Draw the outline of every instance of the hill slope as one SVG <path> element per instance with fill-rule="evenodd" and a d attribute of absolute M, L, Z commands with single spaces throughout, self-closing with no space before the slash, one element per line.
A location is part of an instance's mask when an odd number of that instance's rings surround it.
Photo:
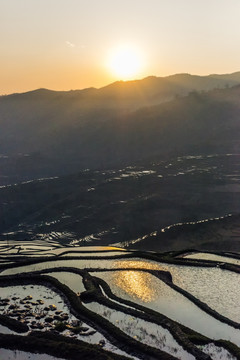
<path fill-rule="evenodd" d="M 238 152 L 239 116 L 239 106 L 240 86 L 199 94 L 191 90 L 225 86 L 227 80 L 213 77 L 198 77 L 184 74 L 163 78 L 152 77 L 141 80 L 124 83 L 118 82 L 101 89 L 88 89 L 80 91 L 56 92 L 42 89 L 23 94 L 16 94 L 0 98 L 0 155 L 1 184 L 5 184 L 28 179 L 65 174 L 86 168 L 112 167 L 150 158 L 189 153 L 199 153 L 213 151 L 219 152 L 223 151 Z M 183 96 L 190 92 L 188 96 Z"/>

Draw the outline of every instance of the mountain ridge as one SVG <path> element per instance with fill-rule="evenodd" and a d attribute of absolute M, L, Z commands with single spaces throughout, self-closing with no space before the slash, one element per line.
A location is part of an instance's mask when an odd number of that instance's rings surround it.
<path fill-rule="evenodd" d="M 164 94 L 161 89 L 152 87 L 152 81 L 158 83 L 158 79 L 147 78 L 139 83 L 144 85 L 139 91 L 138 82 L 132 82 L 129 92 L 125 92 L 126 83 L 115 83 L 102 90 L 94 89 L 86 89 L 79 92 L 53 92 L 49 90 L 41 89 L 21 95 L 2 97 L 0 101 L 0 152 L 3 156 L 0 160 L 1 184 L 74 172 L 86 168 L 100 168 L 113 167 L 146 159 L 172 156 L 176 154 L 203 153 L 215 151 L 237 152 L 240 147 L 238 140 L 239 128 L 239 108 L 240 88 L 239 84 L 227 88 L 222 81 L 223 88 L 215 88 L 208 91 L 195 91 L 190 85 L 178 80 L 174 77 L 174 90 L 179 89 L 177 93 L 164 88 Z M 181 79 L 186 77 L 192 81 L 192 75 L 179 75 Z M 117 87 L 116 92 L 112 91 L 112 87 Z M 189 91 L 186 95 L 186 85 Z M 23 153 L 28 156 L 18 156 Z"/>
<path fill-rule="evenodd" d="M 45 92 L 65 95 L 68 94 L 78 93 L 92 91 L 92 90 L 96 91 L 100 91 L 111 88 L 111 89 L 118 85 L 122 86 L 128 84 L 128 85 L 132 84 L 137 83 L 137 84 L 151 81 L 157 82 L 169 80 L 174 81 L 186 79 L 190 79 L 190 78 L 199 80 L 210 79 L 212 80 L 214 78 L 220 84 L 222 80 L 224 81 L 228 80 L 233 83 L 229 86 L 236 84 L 240 82 L 240 71 L 236 71 L 236 72 L 224 74 L 195 75 L 187 73 L 178 73 L 170 75 L 164 76 L 160 76 L 150 75 L 145 77 L 141 79 L 131 80 L 123 81 L 125 80 L 118 80 L 112 83 L 103 86 L 99 88 L 89 87 L 81 89 L 67 90 L 56 90 L 44 88 L 39 88 L 23 92 L 18 92 L 5 95 L 0 95 L 0 99 L 5 98 L 9 96 L 23 95 L 45 91 Z"/>

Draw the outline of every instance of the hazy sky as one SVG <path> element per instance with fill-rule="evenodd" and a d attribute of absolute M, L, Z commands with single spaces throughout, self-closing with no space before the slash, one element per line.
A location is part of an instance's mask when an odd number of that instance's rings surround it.
<path fill-rule="evenodd" d="M 113 74 L 109 66 L 109 54 L 114 53 L 117 46 L 127 44 L 129 48 L 137 49 L 141 60 L 141 68 L 135 77 L 140 78 L 150 75 L 164 76 L 170 74 L 187 72 L 193 74 L 228 73 L 240 70 L 240 0 L 81 0 L 0 0 L 0 94 L 26 91 L 41 87 L 59 90 L 78 89 L 92 86 L 99 87 L 121 78 L 117 74 Z"/>

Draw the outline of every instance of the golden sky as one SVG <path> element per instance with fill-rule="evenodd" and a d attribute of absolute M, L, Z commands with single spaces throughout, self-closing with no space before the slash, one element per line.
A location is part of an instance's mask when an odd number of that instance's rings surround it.
<path fill-rule="evenodd" d="M 93 86 L 100 87 L 117 80 L 146 77 L 150 75 L 163 76 L 184 72 L 202 75 L 213 73 L 229 73 L 240 70 L 240 0 L 234 0 L 107 0 L 0 0 L 0 94 L 26 91 L 42 87 L 58 90 L 80 89 Z M 123 53 L 118 51 L 122 48 L 127 48 L 133 55 L 123 57 Z M 127 69 L 130 62 L 131 70 Z"/>

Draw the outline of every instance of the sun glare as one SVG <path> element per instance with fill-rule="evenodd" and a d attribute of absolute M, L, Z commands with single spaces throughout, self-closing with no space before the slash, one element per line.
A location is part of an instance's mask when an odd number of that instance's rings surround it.
<path fill-rule="evenodd" d="M 142 68 L 143 64 L 143 60 L 141 54 L 138 49 L 130 46 L 119 46 L 111 51 L 109 58 L 109 63 L 108 65 L 113 75 L 117 77 L 122 80 L 127 80 L 133 78 L 139 74 Z"/>

